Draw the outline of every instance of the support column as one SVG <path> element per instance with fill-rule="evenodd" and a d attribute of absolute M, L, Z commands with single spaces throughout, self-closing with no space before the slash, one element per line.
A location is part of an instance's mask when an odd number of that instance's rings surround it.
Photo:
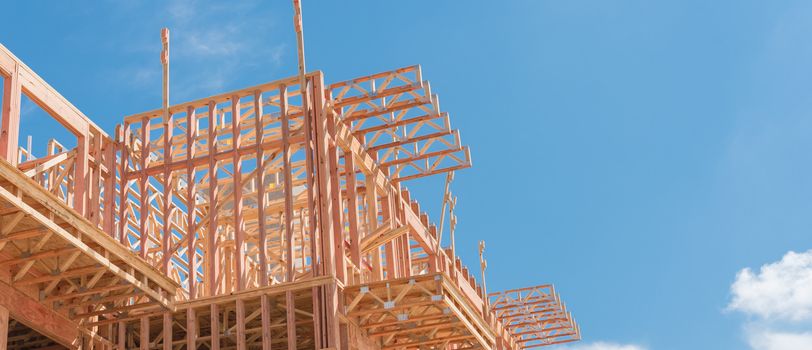
<path fill-rule="evenodd" d="M 150 341 L 149 334 L 149 317 L 142 317 L 140 323 L 140 350 L 149 350 L 150 347 L 149 342 Z"/>
<path fill-rule="evenodd" d="M 268 285 L 269 277 L 267 253 L 267 249 L 268 239 L 266 230 L 265 201 L 265 185 L 264 181 L 265 171 L 265 166 L 264 151 L 262 147 L 264 135 L 263 115 L 262 104 L 262 94 L 258 89 L 254 95 L 255 132 L 256 156 L 256 198 L 259 238 L 259 257 L 260 269 L 259 286 L 264 287 Z M 263 337 L 263 348 L 265 343 Z M 286 259 L 290 260 L 290 256 Z"/>
<path fill-rule="evenodd" d="M 337 277 L 337 271 L 343 264 L 339 264 L 337 260 L 339 257 L 343 263 L 343 256 L 335 251 L 335 238 L 337 234 L 333 228 L 334 220 L 338 220 L 334 215 L 332 198 L 337 195 L 334 191 L 333 181 L 338 181 L 333 170 L 330 165 L 330 145 L 332 140 L 328 131 L 328 122 L 326 114 L 323 108 L 323 100 L 325 102 L 323 76 L 317 75 L 312 78 L 313 86 L 313 113 L 316 157 L 315 161 L 318 186 L 319 227 L 321 244 L 321 260 L 324 265 L 323 271 L 325 275 Z M 320 310 L 316 314 L 321 314 L 322 323 L 316 328 L 317 347 L 338 349 L 340 340 L 338 313 L 338 299 L 337 288 L 335 284 L 331 284 L 315 288 L 314 295 L 320 296 L 318 302 L 314 302 L 314 310 Z"/>
<path fill-rule="evenodd" d="M 18 163 L 17 151 L 19 140 L 20 114 L 21 94 L 21 86 L 19 76 L 19 64 L 15 64 L 11 76 L 4 79 L 2 109 L 2 122 L 0 125 L 0 156 L 14 165 Z"/>
<path fill-rule="evenodd" d="M 0 350 L 6 350 L 8 341 L 9 319 L 9 313 L 8 309 L 4 308 L 5 307 L 0 306 Z"/>
<path fill-rule="evenodd" d="M 233 174 L 233 204 L 235 252 L 235 265 L 234 265 L 236 276 L 236 290 L 242 290 L 246 288 L 245 253 L 245 235 L 243 225 L 243 201 L 242 194 L 243 190 L 242 177 L 242 164 L 239 152 L 241 145 L 242 136 L 240 128 L 241 118 L 241 112 L 239 96 L 235 95 L 231 97 L 231 116 L 233 156 L 232 160 Z"/>
<path fill-rule="evenodd" d="M 285 233 L 286 250 L 285 253 L 286 265 L 285 269 L 287 282 L 293 282 L 295 277 L 294 264 L 294 247 L 293 226 L 292 222 L 293 216 L 293 190 L 291 164 L 291 147 L 289 139 L 290 133 L 287 86 L 282 85 L 279 92 L 280 98 L 280 107 L 283 150 L 284 201 L 284 214 L 283 229 Z M 304 221 L 301 221 L 301 225 L 304 226 Z M 302 251 L 303 256 L 305 251 Z"/>
<path fill-rule="evenodd" d="M 220 325 L 219 306 L 216 304 L 212 304 L 210 308 L 211 310 L 210 314 L 211 345 L 210 350 L 220 350 Z"/>
<path fill-rule="evenodd" d="M 187 191 L 186 195 L 187 207 L 187 226 L 186 233 L 187 237 L 188 277 L 189 298 L 194 300 L 197 296 L 197 245 L 196 198 L 197 194 L 196 181 L 196 172 L 192 162 L 196 152 L 194 143 L 197 137 L 197 120 L 194 108 L 190 106 L 187 109 L 187 134 L 186 155 L 187 165 L 186 169 Z"/>
<path fill-rule="evenodd" d="M 146 258 L 148 250 L 149 234 L 148 221 L 151 207 L 149 197 L 149 176 L 143 170 L 149 165 L 150 149 L 149 143 L 150 137 L 150 118 L 144 117 L 141 123 L 141 157 L 139 161 L 139 170 L 142 170 L 139 176 L 140 203 L 139 224 L 140 256 Z"/>
<path fill-rule="evenodd" d="M 89 162 L 88 155 L 90 147 L 90 136 L 87 128 L 85 128 L 80 136 L 77 137 L 77 152 L 74 167 L 74 199 L 73 207 L 78 213 L 87 218 L 86 206 L 87 198 L 87 186 L 90 181 L 88 176 L 89 170 Z"/>
<path fill-rule="evenodd" d="M 163 315 L 163 327 L 162 331 L 163 335 L 163 350 L 173 350 L 172 327 L 173 322 L 172 319 L 172 314 L 169 312 L 165 312 Z"/>
<path fill-rule="evenodd" d="M 360 234 L 358 230 L 358 216 L 357 212 L 358 206 L 357 199 L 356 170 L 354 156 L 351 151 L 344 154 L 345 166 L 345 180 L 347 196 L 348 214 L 349 227 L 351 250 L 351 259 L 359 273 L 359 280 L 353 282 L 360 283 L 363 275 L 362 270 L 360 246 Z"/>
<path fill-rule="evenodd" d="M 128 160 L 130 151 L 130 124 L 125 122 L 122 128 L 117 130 L 116 136 L 120 152 L 119 165 L 120 188 L 119 195 L 119 204 L 118 239 L 120 243 L 129 248 L 131 247 L 127 233 L 127 217 L 130 205 L 126 205 L 128 196 L 128 192 L 130 181 L 127 174 L 129 170 Z M 115 173 L 110 175 L 115 177 Z"/>
<path fill-rule="evenodd" d="M 236 336 L 237 350 L 247 350 L 246 343 L 245 308 L 243 299 L 236 299 Z"/>
<path fill-rule="evenodd" d="M 117 349 L 115 350 L 126 350 L 126 334 L 127 336 L 126 328 L 126 324 L 127 323 L 119 321 L 117 325 L 117 329 L 118 333 L 117 338 Z"/>
<path fill-rule="evenodd" d="M 270 327 L 271 325 L 270 304 L 268 295 L 262 295 L 260 307 L 261 307 L 261 328 L 262 350 L 271 350 L 271 331 Z"/>
<path fill-rule="evenodd" d="M 218 209 L 216 204 L 219 199 L 218 191 L 217 174 L 218 170 L 217 161 L 214 155 L 218 152 L 216 139 L 217 119 L 216 106 L 213 100 L 208 103 L 208 155 L 209 165 L 208 169 L 209 183 L 209 212 L 214 214 Z M 217 284 L 220 267 L 220 254 L 217 245 L 217 230 L 218 224 L 216 215 L 208 215 L 208 225 L 206 246 L 207 268 L 207 272 L 206 276 L 208 287 L 208 295 L 212 296 L 217 294 L 218 286 Z"/>
<path fill-rule="evenodd" d="M 191 307 L 187 309 L 187 325 L 186 329 L 187 333 L 187 340 L 186 338 L 187 345 L 186 349 L 197 349 L 197 343 L 196 343 L 198 335 L 197 336 L 198 330 L 196 311 Z M 212 336 L 212 341 L 214 338 Z M 214 325 L 214 323 L 211 324 Z"/>
<path fill-rule="evenodd" d="M 295 301 L 294 296 L 292 291 L 286 291 L 286 326 L 288 346 L 288 350 L 297 350 L 296 338 L 297 339 L 295 323 L 296 323 L 295 310 Z"/>

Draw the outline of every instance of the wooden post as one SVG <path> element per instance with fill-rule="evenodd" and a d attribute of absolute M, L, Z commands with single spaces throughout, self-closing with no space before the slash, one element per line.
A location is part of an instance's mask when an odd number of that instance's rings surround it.
<path fill-rule="evenodd" d="M 211 310 L 210 315 L 211 342 L 210 350 L 219 350 L 220 346 L 220 323 L 219 306 L 216 304 L 211 304 L 210 309 Z"/>
<path fill-rule="evenodd" d="M 398 268 L 397 264 L 398 260 L 399 252 L 394 249 L 393 242 L 391 240 L 384 245 L 384 250 L 386 258 L 386 279 L 395 279 L 399 277 L 397 274 Z M 381 210 L 383 222 L 388 225 L 390 229 L 394 227 L 394 217 L 391 210 L 391 192 L 389 193 L 382 193 L 381 198 Z M 388 176 L 388 167 L 383 169 L 384 174 Z"/>
<path fill-rule="evenodd" d="M 9 310 L 0 305 L 0 350 L 6 350 L 8 341 L 9 321 Z"/>
<path fill-rule="evenodd" d="M 218 209 L 217 202 L 219 199 L 217 175 L 218 170 L 217 161 L 214 155 L 218 152 L 216 131 L 218 123 L 217 118 L 216 105 L 214 101 L 210 101 L 208 105 L 208 157 L 209 193 L 208 224 L 206 248 L 207 261 L 208 265 L 207 282 L 209 289 L 209 296 L 213 296 L 217 294 L 218 287 L 217 282 L 220 266 L 220 253 L 216 243 L 217 241 L 217 229 L 218 225 L 216 213 Z"/>
<path fill-rule="evenodd" d="M 189 294 L 189 299 L 195 299 L 197 295 L 197 241 L 196 233 L 197 229 L 196 218 L 196 199 L 197 193 L 195 176 L 196 177 L 195 167 L 192 163 L 195 153 L 195 143 L 197 135 L 197 120 L 194 108 L 191 106 L 187 108 L 187 147 L 186 151 L 187 167 L 186 165 L 187 189 L 186 197 L 187 203 L 187 227 L 186 231 L 187 239 L 188 272 L 189 274 L 188 280 Z"/>
<path fill-rule="evenodd" d="M 163 350 L 173 350 L 173 344 L 172 346 L 173 341 L 172 336 L 173 335 L 172 328 L 173 323 L 172 316 L 171 312 L 164 312 L 163 317 L 163 327 L 162 331 L 163 335 Z"/>
<path fill-rule="evenodd" d="M 110 235 L 114 237 L 115 235 L 114 228 L 115 218 L 115 195 L 116 169 L 116 150 L 115 152 L 116 143 L 112 140 L 109 139 L 104 142 L 102 151 L 104 158 L 104 166 L 107 170 L 106 176 L 104 179 L 104 197 L 103 201 L 104 205 L 103 230 Z M 117 125 L 116 134 L 118 134 L 119 127 Z"/>
<path fill-rule="evenodd" d="M 456 204 L 456 197 L 449 200 L 449 210 L 450 214 L 449 221 L 449 234 L 451 250 L 451 257 L 450 257 L 452 265 L 451 273 L 451 277 L 456 278 L 457 271 L 456 264 L 456 252 L 455 235 L 456 221 L 456 217 L 453 212 Z"/>
<path fill-rule="evenodd" d="M 149 317 L 142 317 L 140 321 L 140 350 L 149 350 L 150 346 L 149 344 L 150 340 L 149 333 Z"/>
<path fill-rule="evenodd" d="M 263 294 L 260 301 L 261 313 L 261 328 L 262 350 L 271 350 L 271 323 L 270 306 L 269 295 Z"/>
<path fill-rule="evenodd" d="M 269 276 L 267 256 L 267 239 L 265 209 L 265 185 L 264 181 L 265 169 L 265 165 L 264 154 L 262 146 L 264 134 L 263 130 L 264 126 L 262 120 L 263 111 L 262 108 L 262 95 L 259 90 L 254 93 L 255 134 L 256 170 L 256 190 L 257 214 L 259 237 L 259 254 L 260 272 L 259 285 L 263 287 L 268 285 Z"/>
<path fill-rule="evenodd" d="M 334 114 L 324 108 L 319 108 L 320 114 L 324 120 L 326 128 L 324 131 L 324 139 L 328 140 L 325 144 L 326 149 L 327 169 L 329 172 L 329 193 L 327 198 L 330 202 L 332 211 L 331 215 L 332 227 L 332 241 L 325 244 L 333 244 L 332 253 L 334 264 L 333 272 L 339 281 L 346 284 L 346 272 L 344 248 L 344 242 L 342 214 L 342 203 L 339 172 L 338 165 L 339 150 L 334 139 L 335 131 L 335 118 Z M 318 96 L 323 96 L 323 89 L 315 95 Z M 327 99 L 332 100 L 330 93 L 328 91 Z M 318 86 L 322 86 L 321 82 Z"/>
<path fill-rule="evenodd" d="M 84 128 L 79 136 L 77 136 L 77 151 L 75 164 L 74 185 L 74 200 L 73 207 L 82 216 L 87 217 L 86 207 L 87 197 L 87 185 L 90 179 L 88 177 L 89 166 L 88 152 L 89 154 L 90 142 L 87 128 Z"/>
<path fill-rule="evenodd" d="M 162 220 L 163 220 L 161 248 L 162 253 L 161 270 L 166 275 L 170 274 L 169 266 L 173 255 L 170 251 L 172 231 L 173 193 L 173 174 L 169 166 L 172 159 L 171 153 L 172 115 L 167 115 L 164 120 L 163 127 L 164 156 L 163 163 L 163 176 L 162 183 L 164 200 L 163 205 Z"/>
<path fill-rule="evenodd" d="M 294 265 L 294 243 L 292 219 L 293 219 L 293 192 L 291 162 L 290 127 L 289 122 L 288 100 L 287 87 L 282 85 L 279 92 L 280 96 L 280 106 L 282 137 L 283 156 L 284 196 L 285 203 L 284 214 L 284 227 L 286 246 L 286 282 L 292 282 L 295 276 Z M 304 221 L 300 224 L 304 225 Z"/>
<path fill-rule="evenodd" d="M 445 220 L 446 214 L 446 210 L 448 206 L 451 199 L 450 194 L 450 185 L 453 180 L 454 176 L 454 172 L 452 171 L 447 173 L 444 190 L 443 197 L 440 222 L 437 238 L 436 250 L 437 254 L 438 260 L 442 257 L 441 250 L 442 252 L 442 239 Z M 445 261 L 439 261 L 440 269 L 445 269 Z M 454 258 L 452 255 L 451 260 L 452 267 L 454 263 Z"/>
<path fill-rule="evenodd" d="M 487 262 L 484 257 L 485 242 L 482 239 L 479 243 L 479 254 L 481 273 L 482 292 L 483 304 L 483 314 L 487 319 L 489 312 L 489 303 L 486 285 L 485 271 L 487 267 Z"/>
<path fill-rule="evenodd" d="M 242 138 L 240 128 L 241 112 L 239 96 L 235 95 L 231 97 L 232 137 L 233 151 L 232 156 L 233 178 L 233 201 L 235 249 L 235 264 L 236 280 L 237 284 L 236 289 L 242 291 L 245 287 L 246 278 L 245 271 L 245 241 L 243 225 L 242 170 L 242 164 L 239 152 Z"/>
<path fill-rule="evenodd" d="M 246 338 L 245 315 L 245 307 L 243 299 L 236 299 L 236 323 L 237 329 L 236 336 L 237 350 L 246 350 Z"/>
<path fill-rule="evenodd" d="M 127 335 L 126 328 L 126 323 L 122 321 L 117 322 L 118 326 L 117 345 L 117 350 L 126 350 L 126 339 Z"/>
<path fill-rule="evenodd" d="M 286 327 L 288 343 L 288 350 L 297 350 L 296 337 L 297 339 L 296 331 L 295 300 L 293 292 L 289 290 L 286 293 Z"/>
<path fill-rule="evenodd" d="M 93 225 L 98 227 L 100 222 L 100 199 L 102 160 L 102 138 L 101 133 L 94 133 L 88 136 L 91 140 L 89 153 L 93 155 L 94 160 L 92 166 L 88 166 L 89 173 L 87 177 L 89 185 L 88 193 L 87 212 L 86 217 L 90 220 Z M 30 153 L 32 149 L 31 142 L 31 138 L 29 135 L 29 145 L 28 149 Z"/>
<path fill-rule="evenodd" d="M 127 219 L 128 207 L 132 204 L 128 200 L 129 180 L 128 175 L 129 167 L 128 162 L 130 146 L 130 124 L 126 122 L 116 135 L 119 143 L 119 148 L 121 153 L 119 161 L 120 186 L 119 199 L 119 218 L 118 229 L 119 241 L 127 247 L 131 247 L 127 233 Z"/>
<path fill-rule="evenodd" d="M 186 349 L 197 349 L 196 343 L 198 335 L 198 328 L 195 310 L 191 306 L 187 310 L 187 324 L 186 329 L 187 333 L 186 342 Z M 212 327 L 214 324 L 212 322 Z M 211 338 L 214 339 L 214 337 Z"/>
<path fill-rule="evenodd" d="M 9 161 L 12 165 L 16 165 L 18 161 L 17 153 L 19 140 L 21 94 L 21 85 L 20 81 L 19 64 L 15 62 L 12 74 L 4 80 L 2 106 L 2 122 L 0 122 L 0 154 L 5 160 Z"/>
<path fill-rule="evenodd" d="M 357 211 L 358 207 L 357 198 L 356 170 L 354 156 L 352 152 L 347 152 L 344 154 L 345 170 L 345 182 L 347 195 L 350 242 L 351 247 L 350 252 L 351 259 L 356 268 L 361 269 L 360 234 L 358 227 L 358 215 Z M 355 282 L 364 282 L 360 280 Z"/>
<path fill-rule="evenodd" d="M 365 235 L 369 235 L 377 229 L 378 225 L 377 188 L 373 177 L 369 174 L 365 174 L 366 184 L 365 195 L 366 199 L 367 229 Z M 372 254 L 372 262 L 373 268 L 372 281 L 378 281 L 383 279 L 383 275 L 382 262 L 380 248 L 376 247 Z"/>
<path fill-rule="evenodd" d="M 149 233 L 148 222 L 151 207 L 149 203 L 149 183 L 148 181 L 149 175 L 144 171 L 149 164 L 148 160 L 149 156 L 150 122 L 148 117 L 142 118 L 141 133 L 141 151 L 139 183 L 140 185 L 140 201 L 139 226 L 141 257 L 146 259 Z"/>

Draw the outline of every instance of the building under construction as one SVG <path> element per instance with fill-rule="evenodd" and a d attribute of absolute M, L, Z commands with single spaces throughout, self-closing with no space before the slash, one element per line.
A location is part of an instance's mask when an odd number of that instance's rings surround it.
<path fill-rule="evenodd" d="M 168 32 L 164 32 L 164 107 L 125 117 L 112 135 L 105 132 L 1 44 L 0 67 L 3 83 L 0 159 L 0 350 L 59 348 L 108 349 L 522 349 L 580 340 L 579 330 L 550 284 L 489 294 L 473 275 L 482 274 L 484 282 L 485 260 L 473 271 L 462 264 L 454 249 L 454 201 L 447 188 L 455 170 L 471 167 L 470 155 L 417 65 L 334 83 L 320 71 L 305 71 L 300 16 L 297 26 L 301 75 L 175 105 L 168 105 Z M 23 95 L 35 103 L 75 137 L 75 148 L 55 142 L 20 146 L 20 108 Z M 428 218 L 405 185 L 427 176 L 446 176 L 443 211 L 439 218 Z M 442 246 L 443 231 L 452 236 L 448 246 Z"/>

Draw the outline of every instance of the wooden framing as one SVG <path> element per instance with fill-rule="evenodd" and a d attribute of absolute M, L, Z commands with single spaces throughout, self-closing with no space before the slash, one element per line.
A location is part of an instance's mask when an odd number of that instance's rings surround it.
<path fill-rule="evenodd" d="M 519 345 L 524 348 L 532 348 L 576 341 L 580 339 L 580 329 L 564 306 L 552 285 L 536 286 L 499 292 L 490 294 L 491 307 L 498 321 L 504 324 Z"/>
<path fill-rule="evenodd" d="M 173 105 L 168 100 L 168 31 L 163 33 L 164 95 L 163 108 L 127 116 L 111 138 L 0 44 L 0 73 L 4 82 L 0 144 L 0 348 L 10 334 L 46 346 L 113 349 L 399 349 L 518 349 L 578 340 L 579 330 L 550 287 L 543 286 L 490 295 L 456 256 L 453 238 L 456 217 L 450 215 L 452 247 L 442 247 L 442 231 L 446 207 L 454 211 L 447 184 L 439 233 L 405 186 L 409 181 L 471 167 L 471 156 L 416 65 L 327 85 L 322 71 L 305 71 L 300 5 L 296 0 L 300 75 Z M 76 137 L 78 146 L 69 150 L 52 140 L 44 156 L 19 146 L 19 103 L 24 93 Z"/>

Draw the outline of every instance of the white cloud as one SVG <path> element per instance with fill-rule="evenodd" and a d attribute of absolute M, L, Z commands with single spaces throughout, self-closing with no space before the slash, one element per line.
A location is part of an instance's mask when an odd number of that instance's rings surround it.
<path fill-rule="evenodd" d="M 797 321 L 809 320 L 812 315 L 812 250 L 803 253 L 788 252 L 780 261 L 762 266 L 757 273 L 748 268 L 743 269 L 737 274 L 736 279 L 731 288 L 733 299 L 728 308 L 766 319 Z"/>
<path fill-rule="evenodd" d="M 808 332 L 799 333 L 768 331 L 756 331 L 749 335 L 749 342 L 751 347 L 756 350 L 799 350 L 812 349 L 812 333 Z"/>
<path fill-rule="evenodd" d="M 558 350 L 646 350 L 646 348 L 642 346 L 633 344 L 620 344 L 605 342 L 593 342 L 589 343 L 576 343 L 572 345 L 566 345 L 555 348 Z"/>
<path fill-rule="evenodd" d="M 728 306 L 728 310 L 738 311 L 750 316 L 743 327 L 748 343 L 753 350 L 793 350 L 812 349 L 812 275 L 812 250 L 803 253 L 787 252 L 780 261 L 762 265 L 757 272 L 747 268 L 740 270 L 731 288 L 732 300 Z"/>

